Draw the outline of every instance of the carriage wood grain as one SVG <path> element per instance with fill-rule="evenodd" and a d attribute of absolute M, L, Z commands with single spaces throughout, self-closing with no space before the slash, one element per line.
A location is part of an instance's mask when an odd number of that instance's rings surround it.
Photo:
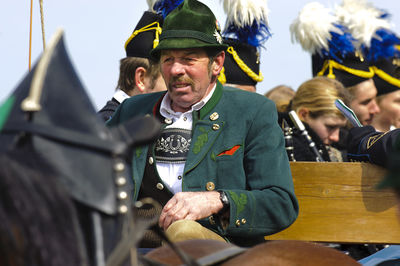
<path fill-rule="evenodd" d="M 298 219 L 288 228 L 276 234 L 267 236 L 267 240 L 299 240 L 321 242 L 350 243 L 373 243 L 400 244 L 400 226 L 396 212 L 396 199 L 394 193 L 389 190 L 376 190 L 375 186 L 384 176 L 385 170 L 378 166 L 366 163 L 326 163 L 304 162 L 291 162 L 291 168 L 294 182 L 295 192 L 299 202 L 300 208 Z"/>

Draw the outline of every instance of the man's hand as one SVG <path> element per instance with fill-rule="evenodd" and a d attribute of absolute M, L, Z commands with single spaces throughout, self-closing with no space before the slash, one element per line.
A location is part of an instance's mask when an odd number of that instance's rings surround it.
<path fill-rule="evenodd" d="M 220 199 L 220 193 L 216 191 L 209 192 L 180 192 L 175 194 L 167 203 L 164 207 L 161 213 L 159 221 L 159 226 L 166 230 L 174 221 L 186 219 L 189 220 L 196 220 L 204 218 L 219 212 L 223 207 L 223 205 Z"/>

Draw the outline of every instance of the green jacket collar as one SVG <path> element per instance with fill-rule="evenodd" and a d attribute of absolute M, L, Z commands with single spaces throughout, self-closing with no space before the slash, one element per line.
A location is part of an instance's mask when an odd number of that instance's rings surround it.
<path fill-rule="evenodd" d="M 217 80 L 216 88 L 212 96 L 208 102 L 199 110 L 201 111 L 196 111 L 194 112 L 199 114 L 196 118 L 197 119 L 202 119 L 214 108 L 221 98 L 222 96 L 222 92 L 223 88 L 222 84 L 218 81 Z M 160 114 L 160 108 L 162 100 L 165 96 L 166 93 L 162 93 L 161 97 L 158 100 L 154 106 L 152 112 L 153 110 L 153 115 L 159 119 L 162 120 L 162 118 Z"/>
<path fill-rule="evenodd" d="M 198 118 L 201 120 L 214 108 L 221 98 L 222 96 L 222 88 L 223 88 L 222 84 L 218 81 L 217 82 L 216 88 L 211 98 L 210 99 L 203 108 L 200 109 Z"/>

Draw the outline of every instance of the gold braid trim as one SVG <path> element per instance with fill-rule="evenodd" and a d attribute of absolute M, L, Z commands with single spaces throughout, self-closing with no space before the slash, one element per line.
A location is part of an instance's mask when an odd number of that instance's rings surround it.
<path fill-rule="evenodd" d="M 369 66 L 369 71 L 367 71 L 359 70 L 347 67 L 338 63 L 338 62 L 332 60 L 329 60 L 325 61 L 321 71 L 316 75 L 321 76 L 323 76 L 327 68 L 329 68 L 329 72 L 327 76 L 329 78 L 334 79 L 336 78 L 333 72 L 333 68 L 337 69 L 342 70 L 351 74 L 357 76 L 364 78 L 371 78 L 373 77 L 375 73 L 371 66 L 370 68 Z"/>
<path fill-rule="evenodd" d="M 159 43 L 159 36 L 162 32 L 162 28 L 160 26 L 159 22 L 156 21 L 138 30 L 134 31 L 125 43 L 124 47 L 126 50 L 126 48 L 130 41 L 140 33 L 147 31 L 155 30 L 155 38 L 153 42 L 153 49 L 156 48 Z"/>
<path fill-rule="evenodd" d="M 380 78 L 393 85 L 400 88 L 400 80 L 393 77 L 388 74 L 382 70 L 376 67 L 377 66 L 372 66 L 372 68 L 376 75 L 380 77 Z"/>
<path fill-rule="evenodd" d="M 225 84 L 226 82 L 225 68 L 223 67 L 219 75 L 218 80 L 219 80 L 221 84 Z"/>
<path fill-rule="evenodd" d="M 264 78 L 260 70 L 259 74 L 260 75 L 258 75 L 251 70 L 240 58 L 239 56 L 232 46 L 229 46 L 227 50 L 227 52 L 231 54 L 233 57 L 233 58 L 241 70 L 246 73 L 249 77 L 253 79 L 254 81 L 259 82 L 263 81 Z"/>

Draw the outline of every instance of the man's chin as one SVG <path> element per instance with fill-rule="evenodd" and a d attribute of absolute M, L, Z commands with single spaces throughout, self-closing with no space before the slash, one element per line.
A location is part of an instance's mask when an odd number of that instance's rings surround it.
<path fill-rule="evenodd" d="M 188 111 L 194 103 L 188 99 L 185 99 L 185 97 L 179 97 L 179 95 L 173 98 L 171 97 L 173 103 L 172 106 L 174 111 L 180 111 L 178 112 Z"/>

